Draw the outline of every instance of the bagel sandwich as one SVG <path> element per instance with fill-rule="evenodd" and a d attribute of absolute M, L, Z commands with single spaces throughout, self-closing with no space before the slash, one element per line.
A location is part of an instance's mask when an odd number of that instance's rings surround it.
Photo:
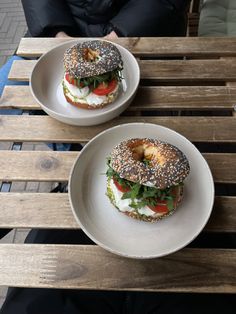
<path fill-rule="evenodd" d="M 76 44 L 68 49 L 67 49 L 64 55 L 64 65 L 65 71 L 62 83 L 64 95 L 68 103 L 83 109 L 99 109 L 115 101 L 118 95 L 119 89 L 119 85 L 122 79 L 122 75 L 123 63 L 121 55 L 117 47 L 113 44 L 109 42 L 100 40 L 94 40 Z"/>
<path fill-rule="evenodd" d="M 108 168 L 106 173 L 107 179 L 107 195 L 113 205 L 121 212 L 133 218 L 144 221 L 150 222 L 154 222 L 172 214 L 182 201 L 184 186 L 183 182 L 190 172 L 190 167 L 187 158 L 178 148 L 171 144 L 154 139 L 144 138 L 134 138 L 122 142 L 115 147 L 108 158 L 107 164 Z"/>

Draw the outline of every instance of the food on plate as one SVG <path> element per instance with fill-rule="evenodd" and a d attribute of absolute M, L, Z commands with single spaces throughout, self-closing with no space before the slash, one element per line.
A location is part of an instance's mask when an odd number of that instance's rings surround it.
<path fill-rule="evenodd" d="M 180 203 L 183 196 L 183 182 L 190 172 L 190 168 L 189 163 L 185 155 L 175 146 L 165 142 L 156 139 L 144 138 L 134 138 L 123 141 L 114 148 L 108 158 L 107 183 L 107 195 L 114 206 L 120 211 L 133 218 L 149 222 L 153 222 L 158 220 L 173 213 Z"/>
<path fill-rule="evenodd" d="M 122 79 L 122 75 L 123 63 L 121 55 L 117 47 L 113 44 L 109 42 L 100 40 L 94 40 L 76 44 L 68 49 L 67 49 L 64 55 L 64 62 L 65 72 L 62 84 L 63 86 L 63 91 L 67 102 L 78 107 L 86 109 L 97 109 L 114 102 L 118 94 L 119 89 L 119 85 Z"/>

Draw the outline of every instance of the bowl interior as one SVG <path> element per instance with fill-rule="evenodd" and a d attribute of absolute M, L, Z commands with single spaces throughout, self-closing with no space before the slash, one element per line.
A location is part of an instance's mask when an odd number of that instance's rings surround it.
<path fill-rule="evenodd" d="M 41 57 L 38 61 L 32 72 L 30 81 L 32 93 L 43 109 L 49 113 L 51 112 L 55 114 L 67 117 L 83 119 L 94 117 L 106 114 L 123 105 L 130 99 L 135 92 L 138 86 L 140 78 L 139 67 L 137 62 L 133 55 L 127 50 L 121 46 L 116 44 L 117 47 L 121 53 L 124 65 L 123 74 L 124 79 L 120 85 L 119 95 L 118 96 L 114 103 L 108 105 L 101 109 L 92 110 L 80 109 L 68 104 L 64 96 L 61 83 L 64 75 L 63 56 L 66 49 L 79 42 L 86 41 L 81 39 L 77 39 L 69 42 L 67 42 L 54 48 Z"/>
<path fill-rule="evenodd" d="M 179 134 L 171 130 L 158 125 L 134 123 L 117 126 L 101 133 L 85 146 L 77 160 L 71 173 L 69 188 L 69 194 L 73 212 L 81 227 L 91 239 L 104 248 L 114 253 L 128 257 L 139 258 L 150 258 L 162 256 L 173 252 L 185 246 L 196 237 L 205 225 L 211 213 L 214 197 L 214 188 L 212 176 L 209 168 L 205 160 L 200 153 L 191 142 Z M 151 223 L 135 220 L 119 212 L 110 202 L 106 194 L 106 160 L 114 146 L 121 141 L 133 137 L 141 137 L 157 138 L 175 145 L 185 153 L 190 163 L 191 171 L 185 182 L 183 201 L 173 215 L 155 223 Z"/>

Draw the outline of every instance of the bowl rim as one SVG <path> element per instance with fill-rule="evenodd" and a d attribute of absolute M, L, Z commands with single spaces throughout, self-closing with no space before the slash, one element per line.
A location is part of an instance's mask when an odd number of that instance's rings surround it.
<path fill-rule="evenodd" d="M 51 113 L 52 115 L 56 115 L 62 118 L 73 120 L 77 120 L 78 119 L 77 115 L 76 117 L 69 116 L 62 113 L 57 112 L 46 106 L 39 100 L 34 91 L 34 88 L 32 83 L 34 74 L 37 69 L 37 68 L 42 60 L 47 57 L 47 55 L 52 53 L 59 48 L 63 46 L 66 46 L 70 44 L 72 45 L 76 43 L 89 41 L 92 40 L 97 40 L 106 41 L 111 43 L 115 45 L 119 50 L 123 50 L 133 59 L 137 72 L 136 81 L 132 91 L 129 97 L 127 98 L 122 102 L 116 106 L 109 109 L 109 104 L 106 108 L 106 111 L 104 112 L 96 110 L 92 110 L 93 115 L 89 116 L 83 117 L 83 120 L 89 120 L 89 119 L 107 115 L 123 106 L 125 102 L 126 103 L 129 102 L 135 94 L 138 88 L 140 81 L 140 68 L 136 58 L 135 57 L 129 50 L 119 44 L 106 40 L 102 39 L 92 38 L 78 38 L 61 43 L 51 49 L 43 54 L 37 61 L 33 68 L 30 76 L 29 83 L 31 93 L 36 101 L 37 101 L 44 110 Z M 88 109 L 83 109 L 86 110 Z"/>

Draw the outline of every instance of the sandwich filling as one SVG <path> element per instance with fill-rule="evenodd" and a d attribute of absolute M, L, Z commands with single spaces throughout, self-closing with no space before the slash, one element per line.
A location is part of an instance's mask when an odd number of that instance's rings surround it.
<path fill-rule="evenodd" d="M 102 104 L 107 104 L 113 102 L 118 94 L 119 84 L 122 78 L 121 73 L 121 68 L 93 77 L 76 78 L 69 75 L 69 73 L 65 73 L 62 84 L 65 95 L 75 103 L 87 104 L 94 107 L 98 106 Z"/>
<path fill-rule="evenodd" d="M 143 185 L 125 179 L 120 177 L 118 173 L 113 170 L 110 165 L 110 161 L 108 161 L 108 169 L 106 173 L 108 179 L 107 184 L 107 194 L 109 198 L 115 207 L 120 211 L 130 213 L 134 213 L 139 216 L 153 217 L 154 218 L 168 215 L 172 213 L 176 208 L 182 197 L 183 189 L 183 183 L 163 189 L 159 189 L 153 186 Z"/>
<path fill-rule="evenodd" d="M 72 102 L 87 104 L 95 107 L 102 104 L 110 103 L 115 100 L 116 97 L 118 92 L 119 85 L 117 83 L 114 89 L 109 93 L 105 95 L 98 95 L 91 90 L 90 90 L 88 86 L 82 87 L 78 87 L 68 82 L 64 77 L 62 84 L 65 95 L 72 100 Z"/>

